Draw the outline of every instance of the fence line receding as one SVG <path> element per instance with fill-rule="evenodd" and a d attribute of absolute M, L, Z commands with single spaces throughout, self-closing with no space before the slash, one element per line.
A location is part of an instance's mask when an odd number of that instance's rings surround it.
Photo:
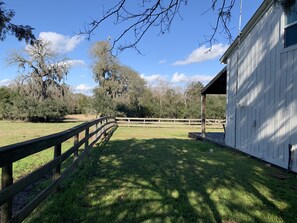
<path fill-rule="evenodd" d="M 200 128 L 201 126 L 201 119 L 180 119 L 158 118 L 139 118 L 121 117 L 117 117 L 116 119 L 119 126 L 122 127 L 142 127 L 163 128 Z M 223 128 L 223 124 L 225 124 L 225 120 L 223 119 L 207 119 L 206 122 L 206 127 L 210 129 L 221 129 Z"/>
<path fill-rule="evenodd" d="M 98 142 L 103 144 L 108 141 L 117 127 L 116 120 L 113 118 L 103 117 L 92 121 L 88 122 L 62 132 L 19 143 L 2 147 L 0 149 L 0 168 L 2 168 L 1 185 L 0 197 L 1 215 L 0 222 L 4 223 L 9 222 L 20 222 L 26 218 L 38 205 L 52 193 L 56 191 L 62 180 L 72 172 L 72 171 L 84 157 L 88 154 L 90 149 Z M 13 163 L 23 158 L 48 149 L 54 149 L 54 156 L 52 160 L 35 170 L 31 172 L 16 182 L 13 181 Z M 34 197 L 26 206 L 16 213 L 12 213 L 12 203 L 13 199 L 16 195 L 35 183 L 46 174 L 52 176 L 48 186 Z M 73 137 L 73 146 L 64 152 L 62 154 L 62 144 Z M 73 157 L 69 164 L 62 170 L 61 166 L 65 164 L 67 158 L 67 163 L 70 157 Z"/>

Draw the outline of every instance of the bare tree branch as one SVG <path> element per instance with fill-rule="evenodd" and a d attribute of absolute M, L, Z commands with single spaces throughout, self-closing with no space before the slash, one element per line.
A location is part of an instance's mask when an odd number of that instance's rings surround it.
<path fill-rule="evenodd" d="M 115 25 L 122 24 L 126 25 L 126 27 L 119 36 L 115 37 L 111 46 L 112 49 L 116 48 L 121 51 L 129 48 L 133 48 L 137 50 L 137 45 L 147 33 L 150 28 L 159 27 L 159 35 L 169 32 L 175 18 L 177 17 L 181 18 L 180 11 L 181 7 L 185 7 L 188 3 L 188 0 L 139 0 L 140 2 L 138 9 L 128 7 L 128 1 L 124 0 L 117 0 L 117 4 L 106 11 L 101 19 L 93 19 L 93 21 L 86 26 L 84 31 L 78 34 L 86 34 L 90 38 L 91 34 L 103 23 L 107 20 L 113 18 L 115 19 Z M 230 25 L 231 15 L 237 0 L 211 0 L 209 9 L 204 14 L 211 11 L 217 15 L 215 22 L 210 24 L 212 31 L 210 35 L 204 35 L 205 40 L 202 44 L 208 43 L 210 47 L 217 41 L 216 38 L 218 35 L 222 35 L 231 42 L 233 41 Z M 284 9 L 289 7 L 297 0 L 273 0 L 277 3 L 282 5 Z M 131 32 L 134 37 L 134 41 L 127 43 L 122 43 Z"/>
<path fill-rule="evenodd" d="M 212 34 L 208 36 L 205 36 L 205 42 L 209 43 L 210 47 L 210 51 L 212 46 L 216 40 L 215 38 L 217 34 L 219 29 L 221 29 L 220 33 L 227 37 L 227 38 L 231 43 L 233 41 L 233 37 L 231 32 L 230 30 L 229 23 L 231 19 L 232 10 L 235 4 L 236 0 L 230 0 L 228 1 L 224 0 L 220 0 L 221 3 L 218 7 L 218 0 L 213 0 L 213 2 L 211 8 L 207 11 L 212 10 L 217 13 L 217 17 L 214 27 L 212 24 L 211 26 L 213 30 Z"/>
<path fill-rule="evenodd" d="M 112 50 L 116 47 L 121 51 L 129 48 L 133 48 L 137 49 L 137 45 L 150 28 L 155 27 L 159 27 L 159 35 L 169 32 L 173 21 L 176 16 L 181 17 L 179 13 L 180 7 L 183 5 L 187 5 L 188 0 L 172 0 L 168 1 L 160 0 L 142 0 L 138 11 L 132 11 L 126 7 L 126 0 L 119 0 L 117 4 L 108 10 L 101 19 L 95 20 L 88 24 L 88 25 L 82 33 L 82 31 L 78 34 L 86 34 L 90 38 L 91 34 L 105 21 L 111 18 L 111 17 L 115 17 L 115 24 L 121 24 L 123 23 L 128 24 L 127 27 L 118 37 L 114 38 L 112 45 Z M 129 43 L 121 44 L 120 43 L 129 33 L 133 33 L 134 37 L 134 41 Z"/>

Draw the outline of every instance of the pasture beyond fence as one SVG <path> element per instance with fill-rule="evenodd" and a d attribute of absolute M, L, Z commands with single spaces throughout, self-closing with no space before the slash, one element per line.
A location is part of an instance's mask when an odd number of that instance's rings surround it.
<path fill-rule="evenodd" d="M 12 222 L 20 222 L 26 218 L 39 204 L 58 188 L 62 180 L 72 172 L 72 171 L 84 157 L 88 154 L 90 149 L 98 141 L 103 144 L 110 138 L 117 127 L 116 120 L 112 118 L 103 117 L 96 120 L 85 123 L 78 126 L 62 132 L 24 142 L 2 147 L 0 149 L 0 168 L 2 168 L 0 199 L 1 211 L 1 223 Z M 13 163 L 23 158 L 48 149 L 54 149 L 54 155 L 53 159 L 44 165 L 33 171 L 16 182 L 13 182 Z M 47 187 L 38 194 L 21 210 L 14 214 L 12 212 L 12 201 L 13 197 L 38 181 L 39 179 L 48 174 L 52 175 L 51 181 Z M 73 137 L 73 146 L 62 154 L 62 144 Z M 71 163 L 62 171 L 61 165 L 68 161 L 69 163 L 69 158 Z M 83 136 L 80 140 L 81 134 Z"/>
<path fill-rule="evenodd" d="M 116 118 L 117 124 L 121 127 L 140 127 L 147 128 L 145 127 L 160 128 L 201 128 L 201 119 L 179 119 L 157 118 L 136 118 L 122 117 L 118 117 Z M 206 119 L 206 128 L 211 129 L 222 129 L 224 124 L 225 124 L 225 120 L 221 119 Z"/>

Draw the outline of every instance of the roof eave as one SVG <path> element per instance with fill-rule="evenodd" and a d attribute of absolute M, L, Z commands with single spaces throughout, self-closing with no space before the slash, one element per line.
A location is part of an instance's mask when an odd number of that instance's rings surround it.
<path fill-rule="evenodd" d="M 241 41 L 246 38 L 256 24 L 269 7 L 274 3 L 274 0 L 264 0 L 264 1 L 252 17 L 245 26 L 242 31 L 236 38 L 220 59 L 221 63 L 227 64 L 227 60 L 230 55 L 237 46 L 239 41 L 238 42 L 239 36 Z"/>
<path fill-rule="evenodd" d="M 227 69 L 226 66 L 210 81 L 201 91 L 202 96 L 203 94 L 207 94 L 205 92 L 209 89 L 207 88 L 211 88 L 209 87 L 214 84 L 226 71 L 227 73 Z"/>

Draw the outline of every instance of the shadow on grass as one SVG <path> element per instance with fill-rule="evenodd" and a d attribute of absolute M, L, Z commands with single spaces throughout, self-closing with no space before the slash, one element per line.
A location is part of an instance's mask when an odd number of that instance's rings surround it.
<path fill-rule="evenodd" d="M 60 192 L 48 200 L 27 219 L 28 222 L 295 222 L 296 217 L 297 197 L 291 187 L 296 181 L 293 176 L 285 181 L 281 181 L 272 177 L 268 173 L 276 170 L 248 157 L 225 150 L 206 143 L 179 139 L 158 139 L 140 140 L 133 139 L 129 140 L 112 140 L 105 147 L 95 148 L 87 159 L 79 166 L 77 171 L 63 184 Z M 213 149 L 212 154 L 209 149 Z"/>

